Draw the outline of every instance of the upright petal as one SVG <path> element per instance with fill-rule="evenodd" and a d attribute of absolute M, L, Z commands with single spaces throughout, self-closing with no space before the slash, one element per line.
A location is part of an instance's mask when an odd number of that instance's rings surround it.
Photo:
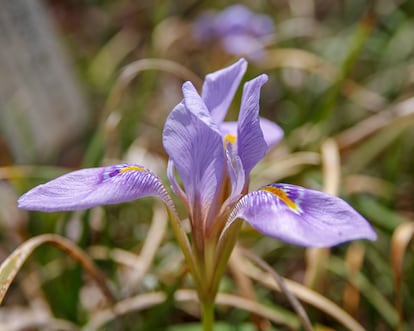
<path fill-rule="evenodd" d="M 133 200 L 147 196 L 156 196 L 162 199 L 166 204 L 171 204 L 171 200 L 164 186 L 157 176 L 147 169 L 139 165 L 126 164 L 110 166 L 105 167 L 84 169 L 72 172 L 59 177 L 51 181 L 36 187 L 26 193 L 17 201 L 20 208 L 24 209 L 50 212 L 57 211 L 80 210 L 108 204 L 114 204 Z"/>
<path fill-rule="evenodd" d="M 271 149 L 273 147 L 280 142 L 284 135 L 282 128 L 275 123 L 265 118 L 259 117 L 259 123 L 263 136 L 264 140 L 268 147 L 267 150 Z M 224 138 L 228 134 L 233 135 L 231 136 L 238 137 L 238 122 L 226 121 L 220 124 L 220 130 Z"/>
<path fill-rule="evenodd" d="M 207 110 L 200 97 L 189 83 L 184 85 L 183 90 L 185 96 L 184 103 L 180 103 L 170 114 L 166 122 L 163 133 L 163 144 L 169 156 L 172 160 L 182 181 L 185 192 L 187 196 L 191 211 L 203 214 L 196 216 L 205 220 L 211 205 L 216 200 L 216 194 L 222 179 L 225 161 L 223 145 L 221 134 L 211 119 Z"/>
<path fill-rule="evenodd" d="M 265 118 L 260 117 L 260 125 L 264 138 L 264 139 L 268 146 L 268 150 L 274 146 L 283 138 L 284 134 L 283 130 L 275 123 Z"/>
<path fill-rule="evenodd" d="M 203 99 L 201 98 L 193 84 L 188 81 L 183 84 L 182 89 L 183 94 L 184 98 L 183 102 L 187 110 L 193 114 L 196 118 L 204 123 L 210 130 L 214 131 L 220 135 L 220 131 L 217 123 L 211 115 Z"/>
<path fill-rule="evenodd" d="M 238 62 L 228 67 L 207 75 L 202 88 L 202 98 L 207 108 L 217 124 L 219 124 L 224 120 L 230 104 L 233 98 L 247 67 L 247 63 L 244 59 L 240 59 Z"/>
<path fill-rule="evenodd" d="M 264 139 L 264 136 L 260 125 L 259 114 L 259 108 L 260 90 L 262 86 L 267 80 L 267 75 L 263 74 L 248 82 L 244 86 L 241 107 L 238 122 L 237 144 L 238 152 L 243 164 L 245 171 L 247 177 L 251 170 L 264 156 L 268 147 Z"/>
<path fill-rule="evenodd" d="M 231 192 L 229 196 L 229 203 L 233 203 L 233 200 L 238 199 L 244 188 L 246 183 L 246 177 L 243 165 L 239 156 L 235 153 L 234 146 L 231 142 L 225 142 L 226 146 L 225 147 L 227 166 L 229 176 L 231 184 Z"/>
<path fill-rule="evenodd" d="M 366 220 L 348 204 L 340 198 L 317 191 L 306 189 L 298 186 L 286 184 L 271 184 L 248 194 L 239 201 L 231 215 L 227 227 L 237 218 L 243 219 L 260 232 L 271 237 L 277 238 L 288 243 L 304 246 L 326 247 L 333 246 L 346 241 L 358 239 L 376 240 L 376 234 Z"/>

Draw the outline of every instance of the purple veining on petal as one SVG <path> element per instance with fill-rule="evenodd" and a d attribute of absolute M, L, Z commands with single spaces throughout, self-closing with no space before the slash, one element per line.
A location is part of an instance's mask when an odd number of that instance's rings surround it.
<path fill-rule="evenodd" d="M 260 232 L 271 237 L 277 238 L 288 243 L 303 246 L 328 247 L 347 241 L 358 239 L 376 240 L 376 235 L 369 223 L 345 201 L 337 197 L 322 192 L 306 189 L 298 186 L 287 184 L 271 184 L 259 190 L 249 193 L 238 202 L 231 215 L 226 226 L 228 228 L 235 219 L 239 218 L 243 219 Z"/>
<path fill-rule="evenodd" d="M 247 68 L 247 61 L 241 58 L 239 61 L 225 68 L 206 75 L 202 90 L 201 96 L 209 112 L 217 125 L 220 125 L 223 121 L 227 113 L 230 104 L 233 99 L 237 89 Z"/>
<path fill-rule="evenodd" d="M 261 190 L 266 191 L 272 193 L 276 197 L 277 201 L 278 207 L 282 209 L 288 209 L 297 214 L 300 215 L 303 213 L 301 206 L 303 199 L 304 193 L 304 189 L 300 187 L 296 186 L 292 186 L 285 184 L 273 183 L 268 185 L 261 188 Z"/>
<path fill-rule="evenodd" d="M 237 137 L 238 153 L 242 161 L 246 175 L 247 177 L 251 170 L 265 155 L 268 147 L 264 139 L 263 133 L 260 125 L 259 114 L 259 108 L 260 90 L 262 85 L 266 83 L 268 79 L 267 75 L 263 74 L 246 83 L 243 90 L 242 100 L 238 122 Z"/>
<path fill-rule="evenodd" d="M 283 139 L 284 133 L 282 129 L 275 123 L 265 118 L 260 117 L 259 119 L 260 123 L 261 131 L 262 129 L 264 139 L 266 143 L 268 146 L 268 150 L 272 148 Z"/>
<path fill-rule="evenodd" d="M 225 168 L 225 158 L 221 134 L 208 112 L 200 97 L 191 84 L 187 84 L 184 90 L 185 100 L 174 108 L 167 120 L 163 132 L 163 144 L 181 179 L 191 213 L 196 222 L 207 223 L 212 211 L 220 207 L 215 206 Z"/>
<path fill-rule="evenodd" d="M 119 203 L 133 200 L 147 196 L 155 196 L 160 198 L 166 203 L 171 205 L 171 199 L 164 186 L 157 176 L 147 169 L 141 166 L 132 164 L 117 165 L 105 167 L 84 169 L 76 171 L 66 174 L 44 184 L 38 186 L 29 191 L 18 200 L 18 204 L 20 208 L 31 210 L 46 211 L 61 211 L 86 209 L 102 205 Z"/>

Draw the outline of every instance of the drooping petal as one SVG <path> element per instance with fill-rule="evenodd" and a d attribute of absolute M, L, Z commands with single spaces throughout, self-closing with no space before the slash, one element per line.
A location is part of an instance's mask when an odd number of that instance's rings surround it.
<path fill-rule="evenodd" d="M 260 125 L 259 114 L 259 108 L 260 90 L 262 86 L 267 80 L 267 75 L 263 74 L 246 83 L 244 86 L 241 107 L 238 122 L 237 142 L 238 154 L 242 161 L 246 175 L 247 177 L 251 170 L 264 156 L 268 148 Z"/>
<path fill-rule="evenodd" d="M 298 186 L 286 184 L 270 184 L 257 191 L 252 192 L 243 197 L 236 205 L 228 222 L 227 226 L 237 218 L 243 219 L 260 232 L 271 237 L 277 238 L 288 243 L 304 246 L 327 247 L 333 246 L 346 241 L 358 239 L 376 240 L 376 234 L 366 220 L 347 203 L 340 198 L 317 191 L 303 188 Z"/>
<path fill-rule="evenodd" d="M 24 209 L 50 212 L 57 211 L 79 210 L 86 209 L 102 205 L 113 204 L 134 200 L 146 196 L 155 196 L 161 198 L 166 204 L 171 204 L 171 200 L 164 186 L 157 176 L 148 169 L 138 165 L 128 164 L 119 165 L 96 168 L 83 169 L 66 174 L 44 184 L 37 186 L 20 197 L 18 204 L 20 208 Z"/>
<path fill-rule="evenodd" d="M 247 62 L 243 59 L 242 59 L 230 66 L 215 72 L 208 74 L 205 79 L 202 89 L 202 98 L 213 119 L 218 125 L 223 121 L 225 117 L 230 104 L 245 72 L 247 67 Z"/>
<path fill-rule="evenodd" d="M 262 130 L 265 142 L 267 143 L 269 149 L 276 145 L 283 138 L 284 134 L 283 130 L 275 123 L 265 118 L 260 117 L 259 122 L 260 120 L 260 126 Z"/>
<path fill-rule="evenodd" d="M 185 192 L 187 196 L 191 211 L 199 213 L 204 220 L 216 198 L 217 192 L 222 179 L 225 163 L 225 159 L 222 138 L 220 132 L 216 126 L 201 99 L 191 84 L 186 84 L 183 86 L 184 102 L 176 106 L 169 116 L 166 122 L 163 133 L 163 144 L 169 156 L 172 160 L 182 181 Z"/>

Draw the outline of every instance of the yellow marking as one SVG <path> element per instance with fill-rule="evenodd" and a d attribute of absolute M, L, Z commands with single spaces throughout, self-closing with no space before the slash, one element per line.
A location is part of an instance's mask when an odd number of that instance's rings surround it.
<path fill-rule="evenodd" d="M 289 208 L 295 211 L 299 211 L 299 207 L 294 201 L 289 198 L 285 191 L 279 188 L 272 186 L 266 186 L 262 188 L 262 190 L 267 191 L 273 194 L 283 201 Z"/>
<path fill-rule="evenodd" d="M 230 134 L 226 134 L 224 138 L 224 146 L 226 146 L 228 141 L 231 145 L 234 145 L 237 139 L 237 137 L 233 135 Z"/>
<path fill-rule="evenodd" d="M 131 171 L 136 171 L 145 172 L 146 170 L 145 168 L 137 166 L 130 166 L 120 169 L 120 173 L 123 173 Z"/>

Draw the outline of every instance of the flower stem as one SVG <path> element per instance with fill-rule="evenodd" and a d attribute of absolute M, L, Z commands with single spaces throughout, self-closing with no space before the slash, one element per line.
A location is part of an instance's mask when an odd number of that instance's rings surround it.
<path fill-rule="evenodd" d="M 192 251 L 187 237 L 183 229 L 181 228 L 180 221 L 174 210 L 169 206 L 165 204 L 168 215 L 174 232 L 177 240 L 183 253 L 188 266 L 193 277 L 193 279 L 196 285 L 198 291 L 201 287 L 202 282 L 200 275 L 199 270 L 192 254 Z"/>
<path fill-rule="evenodd" d="M 217 294 L 220 281 L 224 273 L 228 263 L 228 261 L 236 243 L 238 236 L 238 234 L 242 224 L 240 220 L 237 220 L 227 232 L 224 236 L 220 238 L 218 245 L 217 252 L 216 251 L 217 256 L 216 263 L 214 267 L 213 277 L 210 283 L 210 287 L 208 291 Z"/>
<path fill-rule="evenodd" d="M 203 331 L 213 331 L 214 329 L 214 318 L 215 320 L 214 313 L 214 300 L 213 302 L 207 301 L 209 302 L 201 302 L 202 317 L 201 315 Z"/>

